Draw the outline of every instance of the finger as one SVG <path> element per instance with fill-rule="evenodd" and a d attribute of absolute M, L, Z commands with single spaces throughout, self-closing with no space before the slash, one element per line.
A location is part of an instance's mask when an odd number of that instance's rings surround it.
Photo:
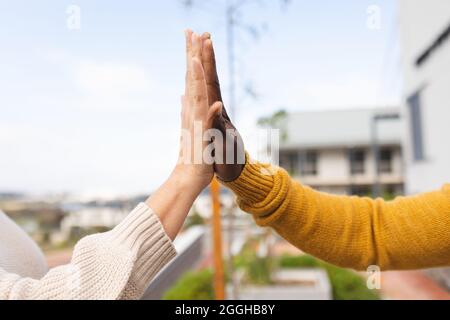
<path fill-rule="evenodd" d="M 207 74 L 207 81 L 212 82 L 216 81 L 217 77 L 218 78 L 217 74 L 215 56 L 213 45 L 211 39 L 205 39 L 207 40 L 203 41 L 203 46 L 202 63 L 205 69 L 205 73 Z"/>
<path fill-rule="evenodd" d="M 202 62 L 205 72 L 206 80 L 208 88 L 209 101 L 222 101 L 220 86 L 217 71 L 215 55 L 212 41 L 210 39 L 206 39 L 203 43 L 202 58 Z"/>
<path fill-rule="evenodd" d="M 222 110 L 222 117 L 225 119 L 231 124 L 231 120 L 228 114 L 227 113 L 226 109 L 224 107 Z"/>
<path fill-rule="evenodd" d="M 192 41 L 193 31 L 189 29 L 188 28 L 185 32 L 186 46 L 186 50 L 187 66 L 188 70 L 191 66 L 190 63 L 190 59 L 192 55 Z"/>
<path fill-rule="evenodd" d="M 217 101 L 209 108 L 207 117 L 208 127 L 208 128 L 212 127 L 213 122 L 215 118 L 221 115 L 223 107 L 223 103 L 219 101 Z"/>
<path fill-rule="evenodd" d="M 187 114 L 188 103 L 187 99 L 185 95 L 182 95 L 181 98 L 181 124 L 182 128 L 186 128 L 187 124 L 187 119 L 186 112 Z"/>
<path fill-rule="evenodd" d="M 192 84 L 190 88 L 190 97 L 189 95 L 191 105 L 195 108 L 196 119 L 201 118 L 202 120 L 206 117 L 208 110 L 207 86 L 206 85 L 205 76 L 203 68 L 199 59 L 195 57 L 192 60 L 192 74 L 191 78 Z"/>
<path fill-rule="evenodd" d="M 187 33 L 190 35 L 190 39 L 186 39 L 190 41 L 189 48 L 188 57 L 187 55 L 188 62 L 187 75 L 186 75 L 188 80 L 186 82 L 188 83 L 188 87 L 186 89 L 186 96 L 190 96 L 189 92 L 188 91 L 191 87 L 192 89 L 192 84 L 189 85 L 189 82 L 192 81 L 192 77 L 190 76 L 192 72 L 192 60 L 195 56 L 201 60 L 201 48 L 199 47 L 201 43 L 201 40 L 199 36 L 195 33 L 191 31 Z"/>
<path fill-rule="evenodd" d="M 185 95 L 188 96 L 188 92 L 190 77 L 191 67 L 192 47 L 192 34 L 193 34 L 192 30 L 188 29 L 185 31 L 186 53 L 186 66 L 185 87 Z"/>
<path fill-rule="evenodd" d="M 204 34 L 203 32 L 202 39 L 204 41 L 208 39 L 211 39 L 211 37 L 210 33 L 206 32 Z"/>
<path fill-rule="evenodd" d="M 201 62 L 202 60 L 202 44 L 203 42 L 200 36 L 195 33 L 193 33 L 192 36 L 192 57 L 198 58 Z"/>
<path fill-rule="evenodd" d="M 188 146 L 188 141 L 185 140 L 187 139 L 186 132 L 183 130 L 187 130 L 189 126 L 188 111 L 188 103 L 187 99 L 185 95 L 181 95 L 181 106 L 182 104 L 181 113 L 181 129 L 180 138 L 179 163 L 182 163 L 186 161 L 186 157 L 189 157 Z"/>

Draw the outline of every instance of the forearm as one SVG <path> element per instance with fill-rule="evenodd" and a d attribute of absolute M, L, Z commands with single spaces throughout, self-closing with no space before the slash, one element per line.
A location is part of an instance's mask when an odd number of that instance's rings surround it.
<path fill-rule="evenodd" d="M 146 204 L 151 207 L 159 218 L 169 238 L 173 240 L 180 230 L 193 203 L 202 190 L 204 188 L 195 181 L 195 176 L 188 176 L 181 170 L 175 169 L 165 183 L 147 199 Z"/>
<path fill-rule="evenodd" d="M 414 197 L 399 198 L 390 202 L 365 198 L 332 195 L 315 191 L 291 179 L 283 169 L 273 171 L 270 166 L 265 166 L 258 163 L 252 164 L 247 163 L 241 175 L 236 181 L 226 184 L 237 194 L 240 207 L 253 215 L 258 225 L 272 227 L 284 238 L 302 250 L 337 265 L 363 270 L 374 263 L 384 269 L 407 269 L 446 265 L 450 264 L 450 192 L 444 190 Z"/>
<path fill-rule="evenodd" d="M 397 270 L 426 268 L 450 265 L 450 193 L 441 190 L 410 197 L 399 197 L 392 201 L 385 201 L 379 198 L 375 200 L 366 197 L 346 196 L 338 196 L 316 191 L 297 182 L 292 182 L 292 196 L 285 212 L 272 222 L 272 226 L 276 231 L 299 248 L 324 260 L 340 266 L 363 270 L 374 264 L 384 270 L 397 269 Z"/>
<path fill-rule="evenodd" d="M 70 264 L 50 270 L 43 278 L 38 280 L 27 278 L 23 278 L 0 269 L 0 299 L 139 299 L 151 280 L 176 254 L 175 250 L 171 242 L 179 231 L 195 199 L 202 190 L 202 185 L 196 181 L 196 177 L 176 168 L 168 179 L 146 202 L 139 205 L 116 227 L 108 232 L 89 236 L 83 239 L 77 244 Z"/>
<path fill-rule="evenodd" d="M 140 204 L 115 228 L 109 232 L 88 236 L 79 241 L 75 248 L 70 264 L 51 269 L 42 279 L 23 278 L 17 275 L 8 273 L 0 268 L 0 299 L 90 299 L 138 299 L 157 272 L 174 257 L 175 251 L 169 239 L 165 233 L 157 217 L 147 205 Z"/>

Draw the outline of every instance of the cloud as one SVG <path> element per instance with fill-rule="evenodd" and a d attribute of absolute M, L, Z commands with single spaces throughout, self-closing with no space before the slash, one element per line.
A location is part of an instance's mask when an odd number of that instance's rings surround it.
<path fill-rule="evenodd" d="M 135 64 L 125 63 L 97 62 L 92 60 L 78 62 L 73 69 L 73 76 L 75 84 L 81 91 L 80 100 L 76 102 L 80 107 L 92 109 L 123 110 L 146 108 L 154 99 L 158 91 L 155 84 L 150 78 L 148 74 L 144 68 Z"/>
<path fill-rule="evenodd" d="M 298 82 L 294 81 L 292 85 L 285 87 L 280 95 L 284 95 L 285 105 L 295 108 L 318 109 L 343 108 L 356 107 L 364 107 L 380 105 L 394 105 L 399 104 L 399 93 L 394 89 L 389 92 L 385 90 L 380 92 L 378 82 L 374 79 L 363 76 L 365 75 L 350 74 L 339 78 L 339 80 L 322 78 L 318 79 L 310 78 L 308 81 L 302 80 Z"/>
<path fill-rule="evenodd" d="M 356 76 L 350 76 L 338 81 L 332 81 L 323 79 L 319 82 L 311 83 L 307 84 L 302 90 L 306 101 L 310 101 L 311 105 L 326 107 L 351 107 L 361 105 L 375 104 L 377 84 L 372 80 L 366 79 Z"/>
<path fill-rule="evenodd" d="M 0 190 L 47 191 L 53 192 L 66 191 L 102 191 L 127 193 L 132 192 L 149 192 L 165 180 L 176 160 L 177 154 L 179 122 L 179 96 L 173 87 L 164 87 L 164 83 L 152 80 L 151 73 L 160 74 L 165 71 L 152 69 L 130 60 L 110 60 L 102 61 L 96 58 L 75 56 L 66 50 L 43 51 L 37 52 L 36 69 L 27 72 L 35 77 L 27 79 L 26 94 L 18 95 L 13 90 L 1 97 L 4 108 L 0 120 L 0 149 L 4 151 L 0 159 Z"/>
<path fill-rule="evenodd" d="M 65 192 L 72 191 L 132 193 L 149 192 L 163 182 L 176 160 L 178 138 L 175 131 L 169 135 L 165 132 L 161 133 L 159 129 L 151 125 L 128 131 L 123 128 L 116 129 L 106 127 L 77 130 L 72 123 L 68 123 L 66 128 L 57 130 L 17 123 L 9 124 L 0 121 L 0 149 L 4 151 L 0 159 L 0 190 Z"/>
<path fill-rule="evenodd" d="M 165 91 L 158 82 L 153 80 L 147 68 L 134 62 L 125 60 L 106 61 L 93 58 L 82 57 L 76 56 L 67 51 L 59 49 L 53 49 L 49 50 L 37 50 L 37 54 L 48 63 L 53 64 L 52 68 L 61 70 L 67 77 L 67 85 L 76 93 L 75 98 L 70 100 L 70 105 L 77 108 L 105 110 L 119 110 L 140 109 L 147 108 L 150 104 L 161 103 L 160 99 L 161 93 Z"/>
<path fill-rule="evenodd" d="M 75 69 L 75 78 L 76 82 L 85 92 L 93 95 L 110 96 L 121 96 L 125 97 L 132 95 L 146 93 L 152 88 L 152 84 L 148 76 L 143 68 L 133 64 L 113 63 L 106 63 L 90 61 L 81 61 Z"/>

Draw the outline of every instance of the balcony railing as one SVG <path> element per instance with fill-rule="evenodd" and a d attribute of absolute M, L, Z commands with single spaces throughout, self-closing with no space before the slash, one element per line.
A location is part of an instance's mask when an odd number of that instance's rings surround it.
<path fill-rule="evenodd" d="M 150 284 L 142 298 L 142 300 L 158 300 L 162 298 L 164 294 L 178 279 L 183 273 L 194 267 L 201 260 L 203 249 L 203 244 L 205 233 L 205 228 L 200 226 L 196 227 L 192 227 L 182 234 L 175 240 L 174 245 L 178 254 L 164 269 L 159 272 Z"/>

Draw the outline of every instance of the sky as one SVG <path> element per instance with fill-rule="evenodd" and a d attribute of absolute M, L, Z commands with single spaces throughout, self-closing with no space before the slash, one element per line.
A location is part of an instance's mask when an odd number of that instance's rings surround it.
<path fill-rule="evenodd" d="M 180 0 L 154 1 L 122 1 L 88 0 L 54 1 L 0 0 L 0 192 L 104 194 L 132 194 L 152 191 L 166 179 L 175 164 L 178 148 L 180 96 L 184 89 L 184 29 L 191 28 L 197 32 L 210 31 L 215 45 L 220 78 L 223 88 L 226 107 L 228 86 L 225 6 L 226 0 L 194 1 L 194 8 L 187 9 Z M 396 4 L 391 0 L 371 0 L 319 1 L 294 0 L 285 8 L 276 1 L 249 1 L 242 6 L 236 44 L 238 97 L 234 120 L 251 150 L 252 137 L 258 118 L 282 109 L 292 112 L 300 111 L 390 105 L 400 104 L 401 92 Z M 372 6 L 379 9 L 379 24 L 373 24 Z M 260 36 L 254 37 L 245 25 L 257 27 Z M 253 95 L 246 94 L 245 88 L 251 88 Z"/>

